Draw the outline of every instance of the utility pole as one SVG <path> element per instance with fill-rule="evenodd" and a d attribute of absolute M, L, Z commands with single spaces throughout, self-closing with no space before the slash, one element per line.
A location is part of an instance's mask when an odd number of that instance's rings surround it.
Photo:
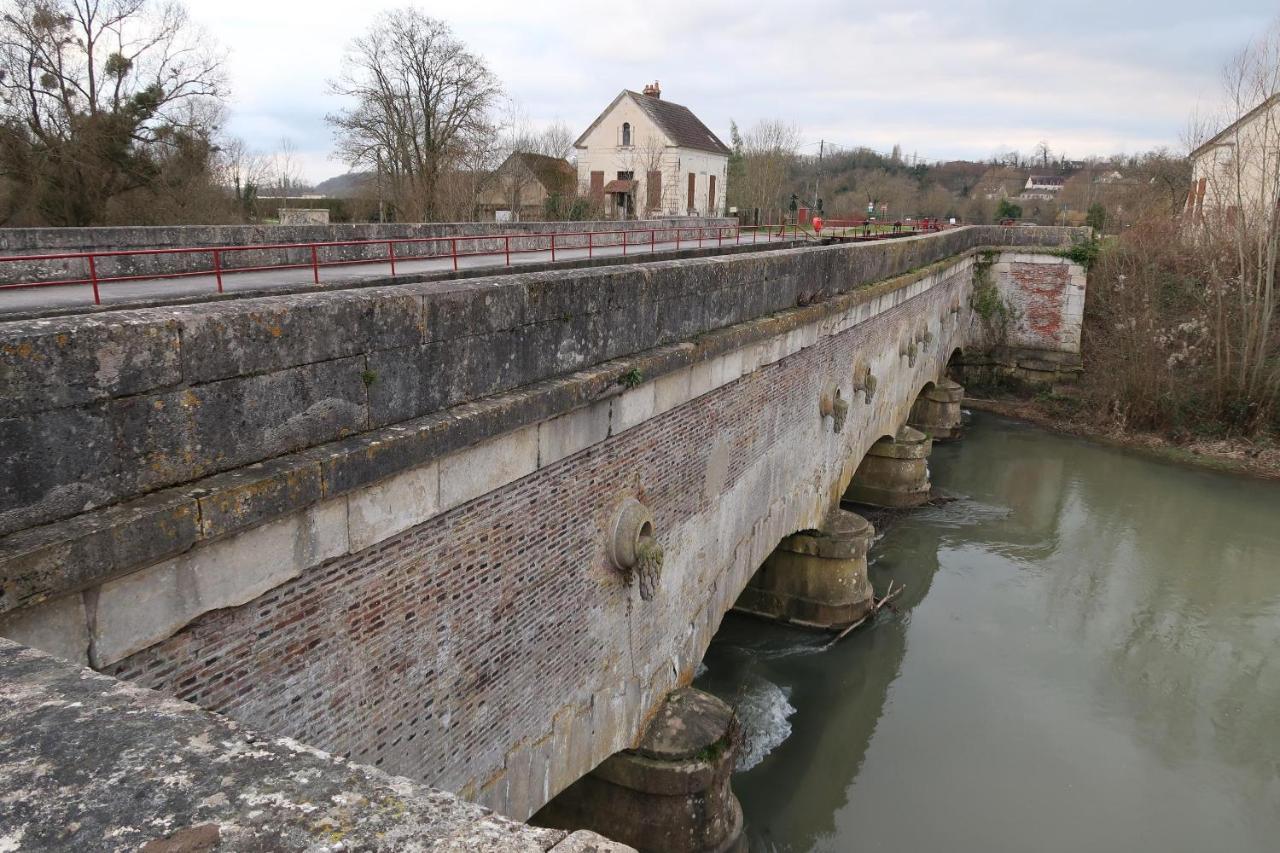
<path fill-rule="evenodd" d="M 825 145 L 825 140 L 820 140 L 820 149 L 817 178 L 815 183 L 814 198 L 814 203 L 821 196 L 820 185 L 822 174 L 824 149 Z"/>

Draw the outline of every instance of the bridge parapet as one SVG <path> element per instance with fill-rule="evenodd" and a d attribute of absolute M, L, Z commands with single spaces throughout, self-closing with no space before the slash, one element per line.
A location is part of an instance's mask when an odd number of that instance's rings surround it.
<path fill-rule="evenodd" d="M 260 225 L 146 226 L 0 229 L 0 284 L 88 277 L 83 259 L 57 259 L 4 262 L 4 257 L 46 254 L 162 250 L 159 254 L 108 255 L 97 259 L 97 275 L 104 277 L 173 275 L 210 270 L 211 258 L 206 254 L 190 254 L 172 251 L 206 247 L 246 247 L 223 255 L 219 260 L 224 270 L 291 264 L 308 265 L 311 261 L 309 248 L 280 248 L 289 244 L 361 242 L 325 248 L 327 261 L 385 261 L 387 254 L 386 240 L 413 240 L 426 244 L 445 241 L 432 251 L 449 253 L 449 238 L 465 239 L 464 251 L 503 250 L 505 235 L 513 235 L 512 249 L 545 248 L 547 235 L 565 233 L 610 232 L 597 238 L 597 247 L 619 242 L 618 232 L 677 227 L 693 234 L 699 229 L 737 226 L 734 218 L 684 217 L 653 220 L 496 223 L 355 223 L 324 225 Z M 416 241 L 397 250 L 401 256 L 424 250 Z M 582 239 L 562 242 L 561 249 L 585 243 Z M 519 235 L 535 235 L 540 239 L 521 242 Z M 273 248 L 247 249 L 265 245 Z"/>

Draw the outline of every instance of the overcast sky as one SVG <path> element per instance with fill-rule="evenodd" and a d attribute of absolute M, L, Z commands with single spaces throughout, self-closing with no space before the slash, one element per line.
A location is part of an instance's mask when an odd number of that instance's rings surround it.
<path fill-rule="evenodd" d="M 426 13 L 445 20 L 490 66 L 535 126 L 560 118 L 576 131 L 585 128 L 619 91 L 660 79 L 664 97 L 688 106 L 727 141 L 730 118 L 744 127 L 761 118 L 783 118 L 799 126 L 809 152 L 820 140 L 887 151 L 896 143 L 925 159 L 982 158 L 1010 148 L 1030 152 L 1041 139 L 1072 158 L 1181 145 L 1190 112 L 1215 103 L 1222 65 L 1280 13 L 1276 0 L 1079 0 L 1069 3 L 992 0 L 758 3 L 723 0 L 631 0 L 619 3 L 558 0 L 416 3 Z M 193 18 L 228 51 L 232 91 L 230 131 L 258 150 L 273 151 L 285 136 L 294 141 L 305 176 L 316 181 L 347 170 L 331 157 L 332 136 L 323 116 L 339 107 L 325 83 L 339 72 L 346 42 L 369 26 L 379 10 L 407 5 L 385 0 L 187 0 Z"/>

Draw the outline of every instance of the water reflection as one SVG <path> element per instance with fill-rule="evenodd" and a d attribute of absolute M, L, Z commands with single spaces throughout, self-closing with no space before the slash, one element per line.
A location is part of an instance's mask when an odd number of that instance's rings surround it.
<path fill-rule="evenodd" d="M 911 515 L 890 529 L 873 550 L 872 580 L 882 593 L 891 578 L 908 586 L 896 609 L 828 651 L 818 651 L 814 636 L 730 616 L 709 653 L 700 685 L 731 699 L 745 685 L 769 684 L 787 705 L 743 704 L 777 745 L 758 764 L 734 778 L 755 850 L 1162 850 L 1275 850 L 1280 825 L 1280 486 L 1169 466 L 991 418 L 979 417 L 961 444 L 938 447 L 931 462 L 935 482 L 962 499 Z"/>

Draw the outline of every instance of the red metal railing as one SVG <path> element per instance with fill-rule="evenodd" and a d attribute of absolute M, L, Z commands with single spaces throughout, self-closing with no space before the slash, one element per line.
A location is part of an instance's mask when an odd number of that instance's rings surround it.
<path fill-rule="evenodd" d="M 139 281 L 211 276 L 219 293 L 224 291 L 224 278 L 240 273 L 311 268 L 313 283 L 320 284 L 320 269 L 327 267 L 388 263 L 392 277 L 397 275 L 397 263 L 450 259 L 453 271 L 458 271 L 460 259 L 488 256 L 503 258 L 499 266 L 512 266 L 512 256 L 547 251 L 554 262 L 566 252 L 586 250 L 586 257 L 595 257 L 596 250 L 620 247 L 624 256 L 630 248 L 645 247 L 650 253 L 673 243 L 676 250 L 695 245 L 702 247 L 714 239 L 716 246 L 750 244 L 782 239 L 807 239 L 813 234 L 794 225 L 750 227 L 728 226 L 672 226 L 648 229 L 546 233 L 521 232 L 511 234 L 435 237 L 431 236 L 319 242 L 100 251 L 11 256 L 0 256 L 0 272 L 8 263 L 84 262 L 85 275 L 78 277 L 0 283 L 0 290 L 91 285 L 95 304 L 102 304 L 100 286 L 116 282 Z M 207 256 L 207 264 L 190 269 L 104 274 L 100 270 L 101 261 L 133 257 L 170 256 Z M 233 254 L 258 251 L 298 252 L 309 260 L 229 266 L 224 262 Z M 325 253 L 340 248 L 385 246 L 385 256 L 373 258 L 363 251 L 358 258 L 325 258 Z M 427 252 L 406 253 L 403 248 L 414 244 L 427 247 Z M 447 251 L 435 250 L 447 245 Z"/>

